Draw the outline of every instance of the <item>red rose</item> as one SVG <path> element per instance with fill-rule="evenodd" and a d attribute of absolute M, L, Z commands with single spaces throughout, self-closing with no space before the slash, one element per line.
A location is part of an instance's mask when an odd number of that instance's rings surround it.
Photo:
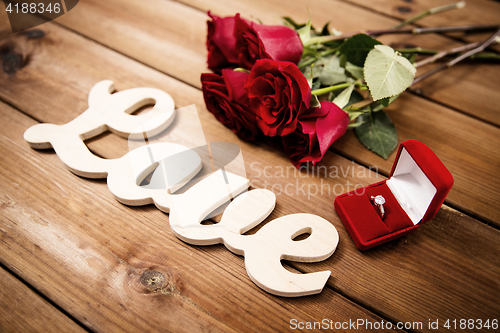
<path fill-rule="evenodd" d="M 294 63 L 282 61 L 277 61 L 265 59 L 257 61 L 252 69 L 245 85 L 247 90 L 251 109 L 257 115 L 257 125 L 266 136 L 283 136 L 294 132 L 297 126 L 297 119 L 299 115 L 305 112 L 309 109 L 311 96 L 311 90 L 307 80 Z"/>
<path fill-rule="evenodd" d="M 254 140 L 258 132 L 255 121 L 255 115 L 242 106 L 248 104 L 248 98 L 244 87 L 244 83 L 248 76 L 248 73 L 238 72 L 228 69 L 222 69 L 222 75 L 210 73 L 204 73 L 201 75 L 202 89 L 206 106 L 209 111 L 223 124 L 229 128 L 241 138 L 245 140 Z"/>
<path fill-rule="evenodd" d="M 208 61 L 208 68 L 217 71 L 227 67 L 236 67 L 238 63 L 238 55 L 236 51 L 236 38 L 234 37 L 235 17 L 227 17 L 221 18 L 208 12 L 208 14 L 213 21 L 207 21 L 208 31 L 206 44 L 208 52 L 207 63 Z"/>
<path fill-rule="evenodd" d="M 244 68 L 251 69 L 257 59 L 269 59 L 281 61 L 289 61 L 296 64 L 300 61 L 303 50 L 303 45 L 297 32 L 290 28 L 285 26 L 271 26 L 259 24 L 241 19 L 239 13 L 235 17 L 235 28 L 234 35 L 236 38 L 236 49 L 238 53 L 238 61 L 240 66 Z"/>
<path fill-rule="evenodd" d="M 285 151 L 293 164 L 299 169 L 302 163 L 311 162 L 313 165 L 321 160 L 331 145 L 346 132 L 349 121 L 349 115 L 332 102 L 323 101 L 320 107 L 311 109 L 311 112 L 302 116 L 299 120 L 299 124 L 295 132 L 282 138 Z"/>

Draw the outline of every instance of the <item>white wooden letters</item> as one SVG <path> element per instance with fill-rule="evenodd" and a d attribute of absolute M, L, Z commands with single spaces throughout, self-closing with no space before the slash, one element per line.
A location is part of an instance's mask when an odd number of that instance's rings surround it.
<path fill-rule="evenodd" d="M 174 103 L 170 95 L 160 90 L 151 88 L 135 88 L 113 94 L 113 81 L 101 81 L 92 88 L 89 95 L 89 109 L 66 125 L 40 124 L 31 127 L 24 134 L 26 141 L 35 149 L 53 148 L 61 160 L 77 175 L 90 178 L 107 178 L 109 189 L 118 200 L 127 205 L 144 205 L 153 203 L 161 210 L 169 214 L 170 226 L 175 235 L 186 243 L 201 245 L 223 243 L 233 253 L 244 256 L 247 273 L 255 284 L 270 293 L 282 296 L 300 296 L 320 293 L 332 272 L 328 271 L 305 274 L 294 274 L 282 267 L 281 259 L 303 262 L 313 262 L 327 259 L 335 250 L 339 240 L 336 228 L 323 218 L 309 214 L 297 214 L 284 216 L 268 223 L 253 235 L 242 235 L 268 217 L 275 207 L 276 197 L 271 191 L 260 189 L 248 191 L 249 179 L 219 169 L 181 194 L 175 193 L 200 172 L 202 164 L 200 156 L 183 145 L 167 142 L 150 144 L 134 149 L 119 159 L 102 159 L 89 151 L 83 141 L 109 130 L 123 137 L 138 139 L 155 135 L 166 129 L 172 122 L 175 116 Z M 209 214 L 232 199 L 219 222 L 208 225 L 200 224 Z M 155 104 L 152 110 L 137 116 L 129 115 L 139 108 L 149 104 Z M 163 186 L 141 186 L 141 182 L 154 170 L 151 182 Z M 305 240 L 293 241 L 295 237 L 304 233 L 311 234 Z"/>

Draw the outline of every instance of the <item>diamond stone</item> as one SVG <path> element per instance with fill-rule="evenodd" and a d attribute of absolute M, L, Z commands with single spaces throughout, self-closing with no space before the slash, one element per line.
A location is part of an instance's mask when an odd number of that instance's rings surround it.
<path fill-rule="evenodd" d="M 385 198 L 383 196 L 379 195 L 378 195 L 374 198 L 374 202 L 379 205 L 381 205 L 385 204 Z"/>

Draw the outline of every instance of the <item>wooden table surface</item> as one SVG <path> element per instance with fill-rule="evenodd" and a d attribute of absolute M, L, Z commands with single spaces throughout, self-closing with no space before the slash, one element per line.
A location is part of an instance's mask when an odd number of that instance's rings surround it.
<path fill-rule="evenodd" d="M 0 286 L 0 331 L 95 332 L 178 332 L 221 331 L 266 332 L 287 331 L 307 322 L 349 323 L 358 321 L 406 323 L 400 331 L 429 331 L 429 324 L 438 321 L 442 332 L 448 319 L 451 331 L 460 331 L 464 320 L 491 324 L 500 318 L 500 153 L 500 68 L 497 62 L 464 62 L 423 81 L 387 109 L 397 128 L 400 141 L 412 138 L 424 142 L 438 155 L 456 179 L 452 190 L 436 217 L 412 234 L 362 253 L 356 248 L 332 205 L 339 190 L 312 195 L 296 189 L 321 184 L 346 191 L 349 184 L 369 185 L 388 176 L 395 157 L 393 152 L 387 161 L 363 148 L 351 131 L 333 146 L 320 165 L 341 169 L 340 175 L 278 174 L 278 169 L 290 170 L 291 165 L 284 153 L 270 142 L 247 143 L 240 140 L 206 111 L 200 87 L 200 74 L 206 71 L 206 11 L 222 16 L 240 13 L 247 18 L 257 18 L 268 24 L 280 24 L 281 16 L 289 16 L 300 22 L 307 21 L 309 13 L 316 27 L 327 23 L 344 32 L 386 28 L 448 0 L 344 0 L 290 1 L 236 0 L 226 2 L 210 0 L 81 0 L 73 10 L 52 22 L 37 27 L 43 34 L 11 33 L 4 7 L 0 4 L 0 59 L 4 62 L 0 76 Z M 207 142 L 228 141 L 241 146 L 248 178 L 254 188 L 265 187 L 269 189 L 292 184 L 287 193 L 277 193 L 277 207 L 269 219 L 300 212 L 316 214 L 330 221 L 339 230 L 340 242 L 336 252 L 327 260 L 311 264 L 284 262 L 288 269 L 298 272 L 333 271 L 325 289 L 318 295 L 295 298 L 276 297 L 262 290 L 248 279 L 243 258 L 230 253 L 224 246 L 190 246 L 171 234 L 167 216 L 153 206 L 131 207 L 120 204 L 109 191 L 105 180 L 84 179 L 69 172 L 53 151 L 32 150 L 22 137 L 25 130 L 36 123 L 65 124 L 86 110 L 89 89 L 103 79 L 113 80 L 118 91 L 136 87 L 155 87 L 170 93 L 177 107 L 196 105 Z M 417 22 L 417 26 L 500 24 L 500 2 L 484 0 L 467 0 L 466 8 L 431 16 Z M 490 33 L 437 35 L 389 35 L 379 38 L 388 45 L 418 45 L 429 49 L 446 49 L 487 38 Z M 128 152 L 127 140 L 108 133 L 86 142 L 93 153 L 104 158 L 117 158 Z M 160 290 L 148 289 L 140 280 L 147 270 L 163 273 L 167 285 Z M 176 128 L 180 144 L 191 142 L 189 126 Z M 20 59 L 14 66 L 6 60 L 12 53 Z M 356 331 L 346 326 L 339 331 Z M 490 48 L 500 52 L 498 43 Z"/>

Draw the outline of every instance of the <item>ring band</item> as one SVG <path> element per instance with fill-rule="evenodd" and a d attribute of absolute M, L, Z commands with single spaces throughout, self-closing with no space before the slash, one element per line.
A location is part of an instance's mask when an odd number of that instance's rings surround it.
<path fill-rule="evenodd" d="M 385 211 L 384 206 L 383 206 L 385 203 L 386 202 L 384 197 L 381 195 L 374 196 L 372 196 L 371 195 L 370 200 L 377 210 L 377 211 L 379 215 L 382 220 L 384 219 Z"/>

